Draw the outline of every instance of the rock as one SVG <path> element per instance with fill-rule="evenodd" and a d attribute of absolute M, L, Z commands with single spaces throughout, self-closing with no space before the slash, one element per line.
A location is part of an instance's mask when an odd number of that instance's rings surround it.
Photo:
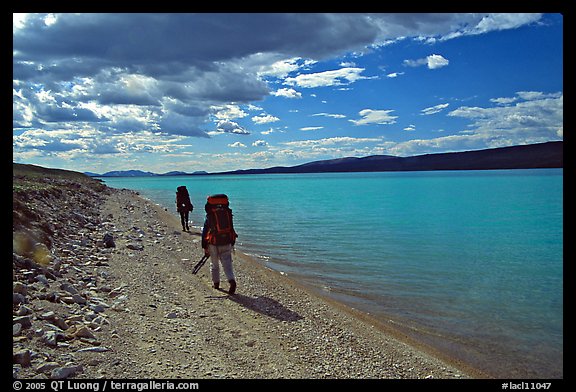
<path fill-rule="evenodd" d="M 15 281 L 17 282 L 13 282 L 13 292 L 16 293 L 22 294 L 23 296 L 27 295 L 28 290 L 28 286 L 25 284 L 24 284 L 21 282 Z"/>
<path fill-rule="evenodd" d="M 68 325 L 62 318 L 58 317 L 55 313 L 50 311 L 50 312 L 45 313 L 40 315 L 41 319 L 49 321 L 52 324 L 63 330 L 67 330 L 69 327 Z"/>
<path fill-rule="evenodd" d="M 85 326 L 81 326 L 80 328 L 75 331 L 73 335 L 76 337 L 81 337 L 91 339 L 96 339 L 96 336 L 90 330 L 90 329 Z"/>
<path fill-rule="evenodd" d="M 82 371 L 83 367 L 80 365 L 75 366 L 71 366 L 67 364 L 66 366 L 53 369 L 50 375 L 51 380 L 52 379 L 62 379 L 67 378 L 73 375 L 78 372 Z"/>
<path fill-rule="evenodd" d="M 29 367 L 31 364 L 31 351 L 27 349 L 23 350 L 21 350 L 14 353 L 13 354 L 13 363 L 18 364 L 19 364 L 23 367 Z"/>
<path fill-rule="evenodd" d="M 49 286 L 49 283 L 45 275 L 39 274 L 41 275 L 37 275 L 35 279 L 39 282 L 45 285 L 45 286 Z"/>
<path fill-rule="evenodd" d="M 36 371 L 42 373 L 50 372 L 54 369 L 60 366 L 60 364 L 56 362 L 47 362 L 41 365 L 36 368 Z"/>
<path fill-rule="evenodd" d="M 100 346 L 94 346 L 92 347 L 88 347 L 77 350 L 77 352 L 105 352 L 110 351 L 110 349 L 106 347 Z"/>
<path fill-rule="evenodd" d="M 78 294 L 78 292 L 76 288 L 72 285 L 69 283 L 65 282 L 60 285 L 60 289 L 64 290 L 71 294 Z"/>
<path fill-rule="evenodd" d="M 59 334 L 55 331 L 47 331 L 42 337 L 42 341 L 47 345 L 51 347 L 57 347 L 58 345 L 57 341 L 58 341 Z"/>
<path fill-rule="evenodd" d="M 127 246 L 128 249 L 135 250 L 143 250 L 144 248 L 144 246 L 140 244 L 134 243 L 129 243 Z"/>
<path fill-rule="evenodd" d="M 29 307 L 22 305 L 21 305 L 16 313 L 17 316 L 23 316 L 28 315 L 32 313 L 32 309 L 29 308 Z"/>
<path fill-rule="evenodd" d="M 21 323 L 22 328 L 30 328 L 32 325 L 32 319 L 30 315 L 25 315 L 27 316 L 14 317 L 13 320 L 13 324 L 19 323 L 20 325 Z"/>
<path fill-rule="evenodd" d="M 22 304 L 22 303 L 26 303 L 26 297 L 20 293 L 14 292 L 13 295 L 13 305 Z"/>
<path fill-rule="evenodd" d="M 103 238 L 103 242 L 105 247 L 108 248 L 115 248 L 116 246 L 114 239 L 111 233 L 106 233 Z"/>

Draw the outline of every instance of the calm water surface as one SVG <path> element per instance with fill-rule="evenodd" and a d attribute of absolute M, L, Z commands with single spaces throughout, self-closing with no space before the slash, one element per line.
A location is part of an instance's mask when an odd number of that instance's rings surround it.
<path fill-rule="evenodd" d="M 102 178 L 108 186 L 138 190 L 144 196 L 174 212 L 176 186 L 187 185 L 195 209 L 191 215 L 194 226 L 200 227 L 203 221 L 203 208 L 207 195 L 221 192 L 229 195 L 239 236 L 237 248 L 275 269 L 283 271 L 354 307 L 359 308 L 385 320 L 397 320 L 427 342 L 499 377 L 563 378 L 563 169 L 521 170 L 372 173 L 354 173 Z"/>

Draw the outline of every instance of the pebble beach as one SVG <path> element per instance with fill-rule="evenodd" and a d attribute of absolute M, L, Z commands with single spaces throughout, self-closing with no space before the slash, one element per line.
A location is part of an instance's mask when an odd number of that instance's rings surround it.
<path fill-rule="evenodd" d="M 14 378 L 83 379 L 464 379 L 488 377 L 461 363 L 457 363 L 370 316 L 324 297 L 294 280 L 237 251 L 233 256 L 238 285 L 235 295 L 228 295 L 225 278 L 219 291 L 212 287 L 208 262 L 195 276 L 191 270 L 203 254 L 199 233 L 182 231 L 177 214 L 152 203 L 131 190 L 109 188 L 94 180 L 80 182 L 55 178 L 42 180 L 55 183 L 49 190 L 18 190 L 13 193 L 13 372 Z"/>

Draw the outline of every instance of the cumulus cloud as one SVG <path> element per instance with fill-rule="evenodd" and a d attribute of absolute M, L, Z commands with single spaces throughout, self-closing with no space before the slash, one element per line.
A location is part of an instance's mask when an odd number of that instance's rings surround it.
<path fill-rule="evenodd" d="M 366 71 L 351 61 L 339 61 L 340 68 L 321 72 L 309 71 L 318 61 L 337 58 L 348 53 L 365 53 L 377 46 L 403 39 L 443 40 L 497 30 L 515 28 L 539 21 L 541 14 L 458 14 L 264 13 L 104 13 L 64 14 L 14 14 L 13 35 L 13 119 L 15 155 L 34 151 L 85 155 L 85 151 L 114 153 L 174 151 L 176 142 L 186 137 L 203 138 L 224 133 L 251 134 L 234 120 L 247 117 L 252 103 L 264 100 L 271 95 L 288 98 L 299 98 L 303 96 L 295 89 L 331 86 L 349 86 L 358 81 L 376 77 L 364 75 Z M 392 124 L 396 119 L 389 112 L 366 109 L 353 124 Z M 414 62 L 435 69 L 448 65 L 448 59 L 435 54 Z M 255 125 L 278 121 L 277 117 L 263 114 L 251 118 Z M 281 82 L 288 88 L 276 88 Z M 35 134 L 39 143 L 31 142 Z M 388 78 L 402 73 L 390 73 Z"/>
<path fill-rule="evenodd" d="M 537 139 L 550 138 L 551 135 L 556 135 L 563 122 L 563 93 L 545 94 L 526 94 L 521 92 L 517 94 L 519 99 L 514 105 L 491 107 L 472 107 L 462 106 L 448 113 L 448 116 L 465 118 L 471 120 L 468 128 L 473 128 L 475 133 L 492 134 L 506 134 L 510 137 L 518 138 L 523 135 L 528 135 L 532 138 Z"/>
<path fill-rule="evenodd" d="M 247 135 L 251 133 L 242 127 L 237 123 L 233 121 L 225 120 L 221 120 L 217 122 L 217 126 L 216 129 L 217 133 L 231 133 L 236 134 Z"/>
<path fill-rule="evenodd" d="M 280 97 L 291 98 L 302 98 L 302 94 L 299 92 L 291 88 L 282 88 L 270 93 L 271 95 Z"/>
<path fill-rule="evenodd" d="M 264 140 L 257 140 L 251 144 L 253 145 L 251 146 L 256 147 L 264 147 L 268 146 L 268 143 Z"/>
<path fill-rule="evenodd" d="M 396 123 L 396 117 L 389 114 L 395 110 L 382 110 L 364 109 L 359 112 L 359 114 L 362 118 L 358 120 L 354 120 L 350 119 L 349 121 L 356 125 L 368 125 L 372 124 L 383 125 L 392 124 Z"/>
<path fill-rule="evenodd" d="M 420 66 L 425 65 L 430 69 L 436 69 L 441 68 L 449 64 L 449 60 L 440 55 L 436 54 L 433 54 L 423 58 L 415 60 L 408 59 L 403 61 L 404 65 L 411 67 L 416 67 Z"/>
<path fill-rule="evenodd" d="M 275 122 L 279 121 L 280 119 L 274 116 L 266 114 L 262 114 L 262 115 L 255 116 L 250 119 L 256 124 L 263 124 Z"/>
<path fill-rule="evenodd" d="M 248 113 L 244 112 L 238 105 L 230 104 L 229 105 L 213 106 L 211 109 L 215 111 L 214 118 L 221 120 L 229 120 L 238 118 L 242 118 L 248 116 Z"/>
<path fill-rule="evenodd" d="M 352 67 L 346 67 L 340 69 L 308 74 L 301 74 L 294 77 L 289 77 L 285 79 L 284 83 L 290 85 L 306 88 L 312 88 L 330 86 L 335 86 L 346 85 L 362 79 L 366 79 L 370 78 L 360 74 L 364 71 L 364 68 Z"/>

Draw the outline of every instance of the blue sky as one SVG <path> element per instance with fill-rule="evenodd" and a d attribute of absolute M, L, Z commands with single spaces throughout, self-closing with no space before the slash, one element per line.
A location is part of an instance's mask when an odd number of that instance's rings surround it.
<path fill-rule="evenodd" d="M 210 172 L 295 165 L 316 160 L 379 154 L 401 156 L 471 150 L 563 140 L 563 17 L 559 14 L 343 14 L 208 14 L 14 14 L 13 37 L 13 161 L 70 170 L 98 172 L 134 169 L 156 172 L 204 170 Z"/>

